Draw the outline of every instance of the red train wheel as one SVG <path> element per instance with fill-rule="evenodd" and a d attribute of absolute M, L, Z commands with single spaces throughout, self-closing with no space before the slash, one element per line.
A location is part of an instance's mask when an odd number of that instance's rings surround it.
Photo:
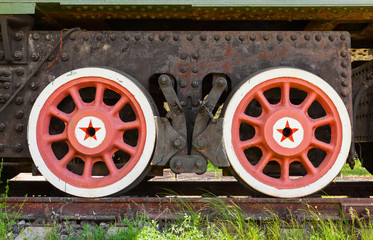
<path fill-rule="evenodd" d="M 144 172 L 148 165 L 155 143 L 155 130 L 154 113 L 148 98 L 132 79 L 113 71 L 99 68 L 86 68 L 75 70 L 61 76 L 45 88 L 36 101 L 30 114 L 28 134 L 31 155 L 40 172 L 56 187 L 66 192 L 77 196 L 88 197 L 99 197 L 109 195 L 130 187 L 136 182 L 140 181 Z"/>
<path fill-rule="evenodd" d="M 351 130 L 349 116 L 344 104 L 336 92 L 325 81 L 313 74 L 302 70 L 289 68 L 278 68 L 263 72 L 249 79 L 234 93 L 225 110 L 224 135 L 224 141 L 227 154 L 233 168 L 239 177 L 250 186 L 259 191 L 268 195 L 279 197 L 298 197 L 310 194 L 319 190 L 332 181 L 341 169 L 347 157 L 351 138 Z"/>

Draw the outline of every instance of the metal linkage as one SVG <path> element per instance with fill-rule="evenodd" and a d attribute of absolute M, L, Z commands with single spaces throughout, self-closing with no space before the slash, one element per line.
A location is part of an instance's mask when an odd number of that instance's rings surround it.
<path fill-rule="evenodd" d="M 205 158 L 210 160 L 213 165 L 217 167 L 229 167 L 230 165 L 226 154 L 222 145 L 222 138 L 223 136 L 222 131 L 223 119 L 214 119 L 212 112 L 216 105 L 221 95 L 227 86 L 227 82 L 225 78 L 219 76 L 215 81 L 212 89 L 209 94 L 206 98 L 201 105 L 201 107 L 196 119 L 194 128 L 193 137 L 193 150 L 202 154 Z"/>

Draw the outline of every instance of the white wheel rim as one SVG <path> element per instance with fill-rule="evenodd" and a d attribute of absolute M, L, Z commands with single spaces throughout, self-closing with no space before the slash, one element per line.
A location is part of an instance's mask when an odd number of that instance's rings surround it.
<path fill-rule="evenodd" d="M 277 197 L 284 197 L 288 198 L 293 197 L 299 197 L 308 195 L 318 191 L 327 185 L 335 178 L 342 168 L 348 155 L 351 142 L 351 125 L 348 112 L 342 100 L 333 88 L 325 81 L 319 77 L 309 72 L 295 68 L 281 67 L 262 72 L 250 78 L 243 84 L 242 84 L 234 94 L 227 105 L 225 111 L 223 127 L 223 136 L 224 146 L 231 165 L 239 177 L 247 184 L 256 190 L 265 194 Z M 259 181 L 245 170 L 241 164 L 235 153 L 232 142 L 232 126 L 234 113 L 243 97 L 252 89 L 259 84 L 267 80 L 273 79 L 280 77 L 292 77 L 301 79 L 316 86 L 326 93 L 334 103 L 340 117 L 342 126 L 342 143 L 340 152 L 333 166 L 329 171 L 316 181 L 304 187 L 291 189 L 280 189 L 263 183 Z"/>
<path fill-rule="evenodd" d="M 38 97 L 34 104 L 29 117 L 27 136 L 30 153 L 37 168 L 48 181 L 60 190 L 73 195 L 83 197 L 99 197 L 111 195 L 124 189 L 136 181 L 141 175 L 149 164 L 155 145 L 156 131 L 154 113 L 152 108 L 147 98 L 140 88 L 129 78 L 114 71 L 102 68 L 81 68 L 66 73 L 57 78 L 44 89 Z M 117 83 L 130 91 L 142 109 L 146 122 L 146 138 L 143 152 L 139 160 L 131 172 L 113 184 L 104 187 L 94 188 L 82 188 L 70 185 L 56 176 L 46 165 L 39 151 L 37 141 L 37 126 L 39 114 L 44 104 L 50 95 L 61 86 L 80 77 L 102 77 Z"/>

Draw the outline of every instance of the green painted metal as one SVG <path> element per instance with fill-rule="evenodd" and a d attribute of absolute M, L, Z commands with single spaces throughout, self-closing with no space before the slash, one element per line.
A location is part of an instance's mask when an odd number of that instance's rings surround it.
<path fill-rule="evenodd" d="M 142 6 L 146 5 L 159 6 L 179 6 L 177 7 L 185 6 L 186 8 L 211 7 L 249 7 L 253 8 L 268 7 L 297 7 L 301 8 L 308 7 L 356 7 L 373 6 L 373 0 L 315 0 L 311 1 L 307 0 L 296 0 L 298 1 L 290 0 L 283 1 L 273 0 L 186 0 L 182 1 L 170 0 L 96 0 L 11 0 L 1 0 L 0 5 L 0 14 L 35 14 L 35 8 L 42 8 L 49 5 L 53 8 L 61 6 L 75 6 L 73 5 L 90 6 L 94 5 L 103 6 L 109 6 L 113 5 L 118 6 Z"/>

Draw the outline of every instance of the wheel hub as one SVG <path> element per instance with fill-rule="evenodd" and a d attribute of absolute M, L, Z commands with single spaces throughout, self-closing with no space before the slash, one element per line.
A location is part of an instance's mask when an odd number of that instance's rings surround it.
<path fill-rule="evenodd" d="M 284 108 L 272 114 L 268 118 L 264 125 L 264 138 L 268 146 L 271 150 L 279 155 L 286 156 L 296 155 L 300 152 L 305 150 L 309 146 L 310 140 L 310 134 L 304 134 L 310 132 L 311 128 L 308 123 L 308 121 L 304 115 L 295 110 L 288 108 Z"/>
<path fill-rule="evenodd" d="M 68 125 L 68 139 L 75 149 L 82 154 L 92 156 L 100 154 L 106 151 L 111 146 L 112 138 L 114 134 L 111 126 L 113 126 L 112 120 L 105 116 L 108 114 L 106 112 L 96 108 L 90 108 L 79 111 L 75 114 L 70 121 Z"/>

